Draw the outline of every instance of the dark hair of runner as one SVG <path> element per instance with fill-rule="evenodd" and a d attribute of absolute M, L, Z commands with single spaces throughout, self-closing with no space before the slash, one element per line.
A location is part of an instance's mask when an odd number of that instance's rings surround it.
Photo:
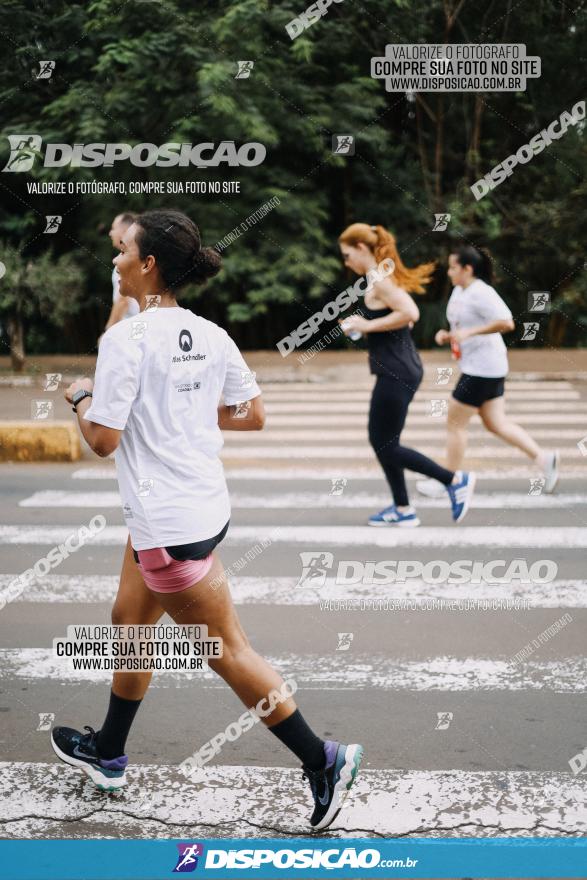
<path fill-rule="evenodd" d="M 478 248 L 468 244 L 461 244 L 451 251 L 456 257 L 459 263 L 463 267 L 469 265 L 472 267 L 474 275 L 487 283 L 491 283 L 493 276 L 493 267 L 491 258 L 489 252 L 483 248 Z"/>
<path fill-rule="evenodd" d="M 119 213 L 118 218 L 120 221 L 128 226 L 135 222 L 138 216 L 136 213 L 130 212 L 124 212 L 120 214 Z"/>
<path fill-rule="evenodd" d="M 136 237 L 140 258 L 145 259 L 150 255 L 154 257 L 160 274 L 167 288 L 174 290 L 189 284 L 201 284 L 218 273 L 222 263 L 220 255 L 216 250 L 208 247 L 202 247 L 199 229 L 185 214 L 174 210 L 154 210 L 141 213 L 135 221 L 139 228 Z"/>

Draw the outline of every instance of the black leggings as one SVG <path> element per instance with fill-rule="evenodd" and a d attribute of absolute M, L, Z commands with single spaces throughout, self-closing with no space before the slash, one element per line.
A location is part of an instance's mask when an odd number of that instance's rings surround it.
<path fill-rule="evenodd" d="M 409 500 L 404 473 L 404 469 L 412 470 L 437 480 L 446 485 L 450 484 L 454 476 L 453 472 L 442 467 L 429 458 L 414 450 L 400 445 L 400 437 L 407 415 L 409 405 L 417 389 L 397 379 L 385 376 L 378 376 L 372 395 L 369 418 L 369 439 L 386 476 L 396 506 L 409 506 Z"/>

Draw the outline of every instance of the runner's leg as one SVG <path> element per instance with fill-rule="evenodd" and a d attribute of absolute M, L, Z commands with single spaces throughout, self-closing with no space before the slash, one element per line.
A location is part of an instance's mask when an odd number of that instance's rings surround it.
<path fill-rule="evenodd" d="M 114 672 L 108 711 L 97 737 L 97 748 L 102 757 L 108 759 L 116 758 L 124 753 L 126 741 L 136 714 L 151 681 L 152 672 Z M 164 612 L 156 597 L 146 586 L 133 556 L 130 537 L 127 542 L 121 573 L 118 593 L 112 610 L 111 619 L 113 625 L 154 624 L 160 619 Z"/>
<path fill-rule="evenodd" d="M 505 412 L 505 398 L 501 396 L 487 401 L 482 405 L 479 411 L 484 425 L 490 432 L 495 434 L 509 444 L 521 450 L 529 457 L 538 463 L 542 465 L 543 454 L 541 448 L 523 428 L 508 418 Z"/>
<path fill-rule="evenodd" d="M 470 420 L 478 410 L 474 407 L 460 402 L 451 397 L 449 402 L 447 420 L 447 467 L 454 472 L 462 468 L 468 441 L 468 428 Z"/>
<path fill-rule="evenodd" d="M 209 660 L 210 667 L 223 678 L 245 705 L 249 708 L 254 707 L 273 691 L 279 691 L 284 683 L 283 678 L 252 648 L 236 614 L 223 566 L 215 552 L 212 567 L 206 576 L 192 587 L 177 592 L 157 593 L 157 599 L 177 624 L 198 624 L 207 626 L 209 637 L 222 638 L 223 656 L 219 659 Z M 317 770 L 325 765 L 324 741 L 313 733 L 302 717 L 292 697 L 288 696 L 261 720 L 287 747 L 297 755 L 305 766 Z"/>

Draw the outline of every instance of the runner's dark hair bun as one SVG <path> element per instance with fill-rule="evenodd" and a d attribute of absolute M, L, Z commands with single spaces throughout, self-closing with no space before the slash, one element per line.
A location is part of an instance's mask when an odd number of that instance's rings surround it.
<path fill-rule="evenodd" d="M 153 256 L 166 287 L 174 291 L 188 284 L 202 284 L 220 271 L 222 262 L 220 254 L 214 249 L 207 247 L 202 248 L 199 229 L 193 221 L 181 212 L 173 210 L 154 210 L 141 213 L 135 221 L 139 229 L 136 239 L 141 260 Z"/>
<path fill-rule="evenodd" d="M 194 259 L 194 270 L 201 276 L 203 280 L 213 277 L 220 271 L 222 264 L 222 259 L 220 253 L 215 249 L 208 247 L 204 247 L 199 250 Z"/>

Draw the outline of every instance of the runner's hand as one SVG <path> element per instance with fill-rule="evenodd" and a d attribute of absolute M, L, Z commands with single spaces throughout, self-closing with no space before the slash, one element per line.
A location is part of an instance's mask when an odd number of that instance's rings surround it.
<path fill-rule="evenodd" d="M 92 392 L 94 383 L 92 379 L 88 378 L 80 378 L 71 383 L 64 393 L 65 398 L 68 403 L 72 403 L 72 397 L 75 392 L 83 389 Z"/>
<path fill-rule="evenodd" d="M 435 336 L 435 341 L 437 345 L 441 346 L 447 344 L 450 340 L 450 333 L 444 329 L 440 329 Z"/>

